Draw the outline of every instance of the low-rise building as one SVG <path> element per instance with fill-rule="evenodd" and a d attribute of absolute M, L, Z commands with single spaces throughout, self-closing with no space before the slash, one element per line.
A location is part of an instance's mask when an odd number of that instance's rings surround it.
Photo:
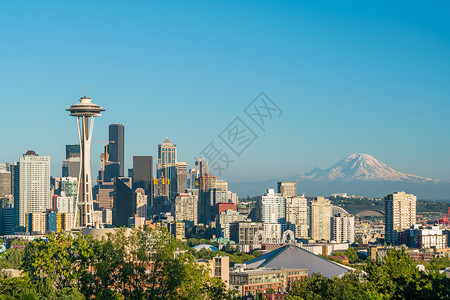
<path fill-rule="evenodd" d="M 210 277 L 214 277 L 222 280 L 225 284 L 228 289 L 230 281 L 229 256 L 218 256 L 211 259 L 202 259 L 196 260 L 196 262 L 202 265 L 204 265 L 208 268 Z"/>
<path fill-rule="evenodd" d="M 245 265 L 230 272 L 230 283 L 231 287 L 238 290 L 242 296 L 255 296 L 259 292 L 264 293 L 273 290 L 277 292 L 286 292 L 293 283 L 302 279 L 303 278 L 308 276 L 308 270 L 299 268 L 288 268 L 290 269 L 279 268 L 281 269 L 271 268 L 245 269 Z"/>
<path fill-rule="evenodd" d="M 409 237 L 408 242 L 409 247 L 422 249 L 427 248 L 437 248 L 435 249 L 447 248 L 447 240 L 448 236 L 444 233 L 442 228 L 438 226 L 431 226 L 423 227 L 419 225 L 414 225 L 407 231 L 409 232 L 408 237 Z"/>

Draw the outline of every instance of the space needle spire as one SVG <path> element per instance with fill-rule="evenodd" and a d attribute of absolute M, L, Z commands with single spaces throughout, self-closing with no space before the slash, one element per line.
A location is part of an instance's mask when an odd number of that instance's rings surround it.
<path fill-rule="evenodd" d="M 93 201 L 91 180 L 92 181 L 90 166 L 90 149 L 92 138 L 94 118 L 102 115 L 99 113 L 105 110 L 102 107 L 93 103 L 91 98 L 90 98 L 85 95 L 79 101 L 79 102 L 69 107 L 66 111 L 69 111 L 71 116 L 77 117 L 77 126 L 80 145 L 80 155 L 81 159 L 80 164 L 80 168 L 78 180 L 77 203 L 79 209 L 75 209 L 75 216 L 74 220 L 75 224 L 81 227 L 91 227 L 94 225 L 93 214 Z M 77 215 L 79 210 L 79 218 Z"/>

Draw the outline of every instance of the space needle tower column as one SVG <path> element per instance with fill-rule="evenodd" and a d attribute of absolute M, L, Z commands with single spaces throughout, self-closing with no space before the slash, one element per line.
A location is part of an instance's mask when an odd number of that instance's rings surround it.
<path fill-rule="evenodd" d="M 74 223 L 81 227 L 91 227 L 94 225 L 93 218 L 93 204 L 90 163 L 90 148 L 94 122 L 94 118 L 102 115 L 99 113 L 105 110 L 100 106 L 92 103 L 92 99 L 86 96 L 80 98 L 80 102 L 69 107 L 66 111 L 69 111 L 71 116 L 77 117 L 77 125 L 80 144 L 80 168 L 78 181 L 77 202 L 80 213 L 79 218 L 77 218 L 78 209 L 75 209 L 75 214 Z"/>

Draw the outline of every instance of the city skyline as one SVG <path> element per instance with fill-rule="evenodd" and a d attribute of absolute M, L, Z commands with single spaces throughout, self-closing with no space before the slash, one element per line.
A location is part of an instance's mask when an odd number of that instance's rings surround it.
<path fill-rule="evenodd" d="M 283 111 L 283 115 L 272 122 L 266 131 L 254 129 L 259 138 L 244 151 L 221 177 L 231 182 L 283 178 L 310 171 L 313 167 L 325 168 L 352 153 L 361 152 L 370 154 L 398 170 L 406 173 L 450 181 L 448 151 L 450 143 L 445 137 L 450 127 L 446 119 L 450 91 L 448 84 L 449 19 L 445 16 L 449 3 L 437 2 L 432 5 L 413 4 L 406 7 L 382 3 L 375 7 L 363 4 L 340 6 L 333 4 L 241 4 L 237 12 L 233 4 L 193 6 L 181 3 L 178 9 L 170 9 L 164 5 L 146 4 L 127 7 L 112 3 L 101 15 L 102 4 L 89 4 L 89 15 L 96 14 L 89 25 L 71 21 L 86 11 L 82 6 L 39 5 L 30 2 L 26 8 L 5 3 L 1 29 L 8 47 L 1 49 L 4 72 L 0 74 L 0 83 L 5 99 L 3 110 L 13 112 L 2 117 L 3 137 L 10 144 L 0 151 L 3 163 L 16 161 L 29 149 L 52 158 L 51 174 L 59 177 L 66 145 L 77 144 L 77 136 L 73 132 L 73 121 L 61 112 L 83 93 L 85 83 L 89 95 L 108 110 L 108 114 L 97 121 L 93 140 L 108 140 L 108 124 L 120 123 L 125 126 L 125 170 L 132 167 L 132 157 L 142 155 L 157 157 L 156 149 L 166 136 L 180 148 L 178 159 L 193 167 L 194 157 L 236 117 L 241 117 L 247 105 L 263 90 Z M 92 145 L 92 174 L 100 169 L 101 142 Z M 36 18 L 48 20 L 33 25 Z M 166 21 L 163 14 L 169 14 L 171 22 Z M 208 124 L 199 131 L 199 123 Z"/>

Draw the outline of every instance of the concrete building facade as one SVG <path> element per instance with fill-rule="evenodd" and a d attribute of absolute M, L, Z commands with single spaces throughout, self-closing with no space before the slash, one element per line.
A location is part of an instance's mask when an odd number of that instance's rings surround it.
<path fill-rule="evenodd" d="M 417 197 L 412 194 L 407 194 L 402 191 L 390 194 L 385 197 L 385 235 L 386 243 L 391 244 L 399 244 L 399 233 L 407 229 L 416 224 L 416 205 Z"/>

